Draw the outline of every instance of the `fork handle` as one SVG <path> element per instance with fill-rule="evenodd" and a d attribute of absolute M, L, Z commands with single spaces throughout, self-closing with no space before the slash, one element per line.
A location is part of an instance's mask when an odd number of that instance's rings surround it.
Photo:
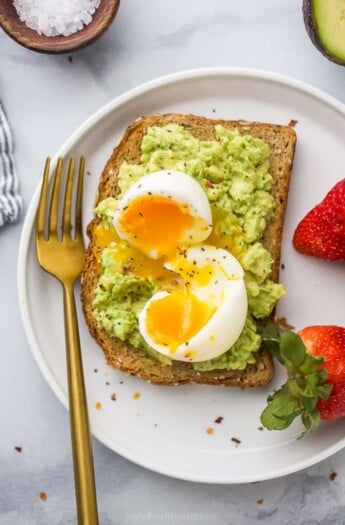
<path fill-rule="evenodd" d="M 64 295 L 64 313 L 66 348 L 68 383 L 71 436 L 77 509 L 78 525 L 99 525 L 97 506 L 95 480 L 93 464 L 92 449 L 85 388 L 78 326 L 74 292 L 74 282 L 63 284 Z"/>

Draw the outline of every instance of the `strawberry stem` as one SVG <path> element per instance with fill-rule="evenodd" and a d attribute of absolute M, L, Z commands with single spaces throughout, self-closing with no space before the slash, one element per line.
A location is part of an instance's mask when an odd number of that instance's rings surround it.
<path fill-rule="evenodd" d="M 320 415 L 316 405 L 319 399 L 327 400 L 332 390 L 332 385 L 326 384 L 327 370 L 320 367 L 324 361 L 323 357 L 318 357 L 308 354 L 305 346 L 298 334 L 289 331 L 281 335 L 276 324 L 270 323 L 258 327 L 265 348 L 286 368 L 288 375 L 287 382 L 278 390 L 268 397 L 268 403 L 261 415 L 261 422 L 268 430 L 281 430 L 289 427 L 296 418 L 300 416 L 306 431 L 317 428 L 320 421 Z"/>

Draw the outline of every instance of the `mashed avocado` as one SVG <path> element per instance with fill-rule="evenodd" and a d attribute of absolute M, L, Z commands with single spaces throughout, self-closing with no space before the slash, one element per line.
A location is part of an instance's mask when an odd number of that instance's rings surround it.
<path fill-rule="evenodd" d="M 284 293 L 284 287 L 269 280 L 272 263 L 271 255 L 263 246 L 260 241 L 268 220 L 274 213 L 274 200 L 270 193 L 272 178 L 269 172 L 269 147 L 262 140 L 249 136 L 241 136 L 237 131 L 230 131 L 219 125 L 215 127 L 216 140 L 198 140 L 180 125 L 169 124 L 163 127 L 150 127 L 143 139 L 141 163 L 137 165 L 123 163 L 120 167 L 118 180 L 121 197 L 134 181 L 146 174 L 164 169 L 174 169 L 188 174 L 195 178 L 204 189 L 211 204 L 214 224 L 213 232 L 206 242 L 216 244 L 228 249 L 237 257 L 245 271 L 245 282 L 248 298 L 248 317 L 241 335 L 232 348 L 217 358 L 193 364 L 194 368 L 200 371 L 216 369 L 243 369 L 250 363 L 255 363 L 255 353 L 260 347 L 261 339 L 256 330 L 254 319 L 266 318 Z M 112 247 L 103 249 L 101 261 L 102 273 L 95 293 L 93 312 L 97 323 L 111 335 L 144 350 L 164 363 L 170 364 L 171 360 L 149 347 L 141 336 L 138 327 L 137 316 L 147 300 L 157 291 L 157 284 L 150 279 L 145 279 L 124 273 L 112 255 Z M 99 203 L 95 211 L 107 228 L 113 228 L 112 221 L 117 205 L 117 199 L 109 198 Z"/>

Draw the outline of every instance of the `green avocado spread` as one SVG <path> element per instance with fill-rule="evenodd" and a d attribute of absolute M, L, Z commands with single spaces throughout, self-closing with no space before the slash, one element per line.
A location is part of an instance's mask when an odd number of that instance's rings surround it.
<path fill-rule="evenodd" d="M 173 169 L 188 174 L 198 181 L 206 193 L 210 203 L 213 217 L 213 232 L 206 243 L 218 245 L 229 250 L 240 261 L 245 273 L 245 282 L 248 299 L 248 315 L 243 331 L 233 347 L 217 358 L 191 364 L 197 371 L 206 371 L 217 369 L 243 369 L 249 364 L 255 363 L 255 352 L 260 348 L 261 338 L 257 332 L 255 320 L 267 317 L 284 293 L 284 287 L 269 279 L 273 258 L 260 242 L 267 223 L 274 213 L 275 203 L 271 194 L 272 178 L 269 172 L 269 146 L 261 140 L 248 135 L 241 136 L 237 131 L 230 131 L 219 125 L 215 126 L 215 139 L 206 141 L 197 139 L 181 126 L 176 124 L 169 124 L 163 127 L 149 127 L 141 145 L 141 164 L 130 164 L 123 162 L 119 169 L 118 180 L 120 192 L 117 198 L 107 198 L 98 204 L 95 213 L 101 220 L 105 229 L 113 230 L 112 220 L 117 207 L 117 202 L 134 181 L 146 174 L 166 169 Z M 149 347 L 138 330 L 138 315 L 148 299 L 159 289 L 159 283 L 149 277 L 143 278 L 123 272 L 125 261 L 119 262 L 114 255 L 117 243 L 112 243 L 103 248 L 100 257 L 101 275 L 94 294 L 93 315 L 99 326 L 106 330 L 109 334 L 140 348 L 166 365 L 170 365 L 172 360 Z"/>

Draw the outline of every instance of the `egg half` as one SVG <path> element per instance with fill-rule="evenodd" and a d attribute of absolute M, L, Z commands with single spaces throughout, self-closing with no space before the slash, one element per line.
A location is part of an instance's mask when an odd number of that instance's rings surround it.
<path fill-rule="evenodd" d="M 217 357 L 222 354 L 234 344 L 243 330 L 247 313 L 247 296 L 243 278 L 244 274 L 242 267 L 235 257 L 223 249 L 207 245 L 198 245 L 179 252 L 175 257 L 164 264 L 167 269 L 178 274 L 184 283 L 184 290 L 159 291 L 150 298 L 139 315 L 139 330 L 146 342 L 157 351 L 175 360 L 191 362 L 203 361 Z"/>
<path fill-rule="evenodd" d="M 212 217 L 210 205 L 206 195 L 199 183 L 187 174 L 171 170 L 164 170 L 143 176 L 139 180 L 132 184 L 121 200 L 114 218 L 114 226 L 119 236 L 151 258 L 156 259 L 170 256 L 176 249 L 177 245 L 187 245 L 199 243 L 208 237 L 212 229 Z"/>

